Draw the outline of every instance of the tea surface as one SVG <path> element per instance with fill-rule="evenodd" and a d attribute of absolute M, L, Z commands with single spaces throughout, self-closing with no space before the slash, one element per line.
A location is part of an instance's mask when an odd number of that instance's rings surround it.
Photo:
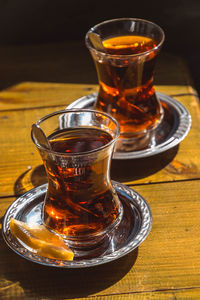
<path fill-rule="evenodd" d="M 110 54 L 123 55 L 130 55 L 137 54 L 148 51 L 154 48 L 157 44 L 154 40 L 147 37 L 142 36 L 128 35 L 126 36 L 119 36 L 107 39 L 103 41 L 103 44 L 106 49 L 106 52 Z"/>

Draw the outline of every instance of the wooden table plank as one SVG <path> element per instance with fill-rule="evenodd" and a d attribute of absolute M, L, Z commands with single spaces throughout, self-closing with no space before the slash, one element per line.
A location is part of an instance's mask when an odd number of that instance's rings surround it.
<path fill-rule="evenodd" d="M 26 109 L 30 108 L 51 107 L 63 106 L 64 109 L 68 105 L 73 101 L 85 95 L 90 94 L 97 91 L 97 85 L 87 84 L 75 84 L 47 83 L 27 82 L 23 82 L 19 84 L 6 89 L 0 92 L 0 110 Z"/>
<path fill-rule="evenodd" d="M 200 296 L 200 293 L 199 288 L 193 288 L 195 289 L 191 289 L 187 290 L 188 289 L 174 290 L 173 292 L 169 291 L 164 292 L 166 291 L 160 292 L 161 291 L 147 292 L 143 292 L 127 294 L 114 295 L 94 296 L 76 298 L 76 300 L 86 300 L 84 299 L 101 300 L 103 299 L 108 300 L 127 300 L 133 300 L 131 299 L 138 300 L 158 300 L 156 299 L 163 300 L 199 300 Z M 31 299 L 26 297 L 27 293 L 25 293 L 23 289 L 20 285 L 19 282 L 17 282 L 13 284 L 10 282 L 5 280 L 2 285 L 1 295 L 2 299 L 6 300 L 7 299 L 12 299 L 12 297 L 15 299 Z M 58 299 L 56 295 L 52 297 L 52 293 L 50 296 L 52 300 L 54 299 Z M 66 298 L 70 300 L 75 298 Z M 45 299 L 47 299 L 46 296 Z"/>
<path fill-rule="evenodd" d="M 4 286 L 11 285 L 10 289 L 14 296 L 16 294 L 24 293 L 25 297 L 54 298 L 75 298 L 94 295 L 103 296 L 109 295 L 108 300 L 117 295 L 125 294 L 132 298 L 133 292 L 136 299 L 145 299 L 145 296 L 150 295 L 154 299 L 176 299 L 169 297 L 172 295 L 178 299 L 194 299 L 198 299 L 200 284 L 200 262 L 199 225 L 200 213 L 199 204 L 200 184 L 200 180 L 192 180 L 183 183 L 179 182 L 145 185 L 136 187 L 135 190 L 141 194 L 149 202 L 153 216 L 153 227 L 148 237 L 137 249 L 126 256 L 114 262 L 93 268 L 78 270 L 65 270 L 51 269 L 25 260 L 10 250 L 0 237 L 0 277 Z M 1 217 L 6 209 L 6 202 L 8 206 L 13 199 L 7 198 L 1 198 L 2 204 Z M 156 298 L 157 294 L 161 298 Z"/>
<path fill-rule="evenodd" d="M 145 292 L 137 293 L 125 294 L 104 296 L 103 299 L 112 300 L 140 300 L 192 300 L 199 300 L 200 296 L 200 290 L 199 288 L 195 288 L 190 290 L 185 289 L 170 291 L 163 291 Z M 94 300 L 102 300 L 102 296 L 92 296 L 91 299 Z M 85 298 L 76 298 L 77 300 L 81 299 L 82 300 L 89 299 L 84 297 Z M 74 298 L 69 298 L 72 299 Z"/>

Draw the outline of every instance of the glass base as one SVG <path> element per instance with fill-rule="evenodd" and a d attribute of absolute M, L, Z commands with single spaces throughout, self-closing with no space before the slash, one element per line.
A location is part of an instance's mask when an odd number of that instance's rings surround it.
<path fill-rule="evenodd" d="M 74 253 L 76 259 L 85 259 L 93 257 L 97 257 L 103 255 L 103 254 L 107 249 L 110 243 L 112 237 L 112 233 L 106 235 L 100 239 L 97 239 L 95 238 L 89 242 L 87 241 L 72 241 L 64 239 L 65 242 Z"/>
<path fill-rule="evenodd" d="M 117 229 L 120 224 L 123 217 L 124 211 L 123 206 L 120 199 L 119 198 L 120 203 L 119 210 L 119 215 L 116 221 L 111 225 L 103 232 L 100 234 L 95 236 L 93 235 L 88 236 L 79 238 L 80 237 L 72 237 L 61 235 L 65 242 L 68 246 L 74 253 L 77 259 L 86 259 L 89 257 L 96 257 L 101 255 L 105 252 L 109 245 L 113 235 L 113 232 Z"/>
<path fill-rule="evenodd" d="M 118 139 L 115 146 L 115 151 L 120 152 L 129 152 L 142 150 L 153 146 L 155 144 L 155 140 L 156 128 L 152 129 L 153 130 L 148 130 L 142 133 L 127 135 L 121 135 Z"/>
<path fill-rule="evenodd" d="M 118 152 L 128 152 L 145 149 L 145 148 L 149 147 L 149 146 L 151 142 L 151 135 L 148 133 L 144 134 L 140 134 L 136 135 L 133 137 L 129 138 L 125 138 L 122 136 L 120 136 L 116 144 L 115 149 Z"/>
<path fill-rule="evenodd" d="M 128 152 L 144 150 L 144 149 L 153 147 L 156 143 L 155 140 L 157 128 L 158 128 L 162 122 L 164 118 L 164 110 L 161 106 L 160 111 L 161 109 L 160 118 L 154 126 L 146 129 L 143 131 L 138 132 L 122 133 L 119 137 L 116 143 L 115 147 L 115 151 L 120 152 Z"/>

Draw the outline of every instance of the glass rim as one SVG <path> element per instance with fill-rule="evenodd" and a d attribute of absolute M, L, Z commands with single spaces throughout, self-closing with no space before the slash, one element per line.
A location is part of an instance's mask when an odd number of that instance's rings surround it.
<path fill-rule="evenodd" d="M 106 20 L 95 25 L 88 30 L 85 36 L 85 43 L 89 50 L 90 50 L 96 53 L 97 54 L 101 53 L 101 55 L 109 57 L 115 59 L 121 59 L 129 57 L 131 58 L 141 56 L 146 55 L 150 53 L 155 51 L 161 47 L 165 39 L 165 35 L 164 31 L 160 26 L 155 23 L 151 21 L 139 18 L 130 18 L 126 17 L 124 18 L 118 18 Z M 162 36 L 161 40 L 156 46 L 151 49 L 150 50 L 135 54 L 131 54 L 127 55 L 123 54 L 118 54 L 116 55 L 107 53 L 100 50 L 95 49 L 94 46 L 89 44 L 89 39 L 88 34 L 95 31 L 96 28 L 104 24 L 113 23 L 117 21 L 134 21 L 147 23 L 156 27 L 160 32 Z"/>
<path fill-rule="evenodd" d="M 120 126 L 117 120 L 109 114 L 104 112 L 99 111 L 90 109 L 86 109 L 75 108 L 71 109 L 65 109 L 56 111 L 44 116 L 40 119 L 31 125 L 35 124 L 35 125 L 40 127 L 40 124 L 46 120 L 54 116 L 69 113 L 73 113 L 73 112 L 77 113 L 81 113 L 86 112 L 98 114 L 108 118 L 116 125 L 116 132 L 115 137 L 112 137 L 111 141 L 110 141 L 104 145 L 95 149 L 89 151 L 79 152 L 65 153 L 59 152 L 49 149 L 48 149 L 37 142 L 35 137 L 34 136 L 32 128 L 31 131 L 31 137 L 33 142 L 36 146 L 39 149 L 47 152 L 57 156 L 72 157 L 80 156 L 89 155 L 102 150 L 108 147 L 114 143 L 115 143 L 118 138 L 120 134 Z M 68 127 L 71 128 L 81 128 L 77 126 L 78 127 Z"/>

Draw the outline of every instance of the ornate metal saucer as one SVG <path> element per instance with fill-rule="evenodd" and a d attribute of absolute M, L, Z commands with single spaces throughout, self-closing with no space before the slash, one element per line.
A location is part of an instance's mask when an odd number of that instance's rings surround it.
<path fill-rule="evenodd" d="M 179 102 L 171 97 L 162 93 L 156 92 L 157 95 L 160 100 L 162 105 L 164 109 L 164 116 L 163 120 L 156 130 L 154 138 L 152 144 L 145 149 L 137 151 L 127 152 L 114 152 L 113 159 L 132 159 L 148 157 L 154 155 L 158 154 L 167 150 L 177 145 L 185 138 L 189 131 L 191 126 L 191 117 L 184 105 Z M 92 93 L 94 94 L 87 95 L 78 99 L 69 105 L 66 109 L 79 108 L 93 108 L 97 97 L 97 93 Z"/>
<path fill-rule="evenodd" d="M 11 233 L 9 227 L 10 219 L 14 218 L 27 223 L 41 223 L 41 210 L 44 197 L 47 190 L 47 183 L 31 190 L 14 201 L 8 209 L 4 217 L 2 229 L 2 233 L 5 241 L 12 250 L 24 258 L 33 262 L 51 267 L 70 268 L 79 268 L 90 267 L 103 264 L 117 259 L 127 254 L 140 245 L 144 241 L 151 229 L 152 223 L 152 215 L 148 204 L 136 191 L 122 184 L 113 181 L 113 185 L 118 194 L 123 205 L 124 213 L 120 224 L 113 231 L 107 247 L 103 253 L 99 255 L 82 259 L 74 257 L 74 261 L 64 261 L 42 257 L 33 252 L 25 245 L 20 243 Z"/>

